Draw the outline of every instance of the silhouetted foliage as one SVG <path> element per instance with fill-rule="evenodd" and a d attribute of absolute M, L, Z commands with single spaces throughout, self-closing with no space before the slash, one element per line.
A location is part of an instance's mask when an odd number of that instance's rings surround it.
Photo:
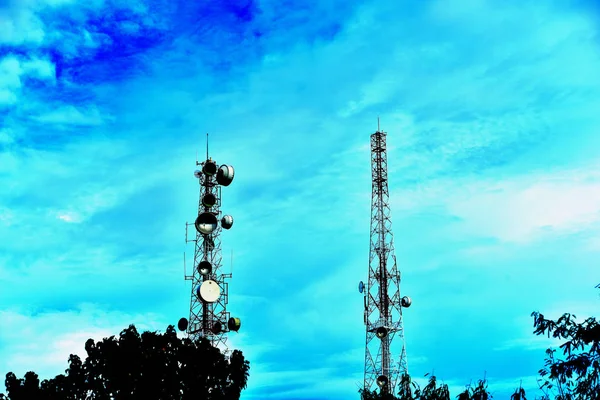
<path fill-rule="evenodd" d="M 460 393 L 457 397 L 458 400 L 488 400 L 494 398 L 489 392 L 487 387 L 488 385 L 487 381 L 484 377 L 484 379 L 478 381 L 478 383 L 474 388 L 469 384 L 464 392 Z"/>
<path fill-rule="evenodd" d="M 381 394 L 380 392 L 361 389 L 359 389 L 359 392 L 361 396 L 361 400 L 398 400 L 396 399 L 398 398 L 391 394 Z"/>
<path fill-rule="evenodd" d="M 450 400 L 450 396 L 448 386 L 445 384 L 438 386 L 436 377 L 432 375 L 429 379 L 428 383 L 422 390 L 419 386 L 409 375 L 404 374 L 401 379 L 398 385 L 398 392 L 397 397 L 390 394 L 382 395 L 374 391 L 359 390 L 362 400 Z M 426 378 L 429 374 L 425 374 Z"/>
<path fill-rule="evenodd" d="M 7 374 L 5 382 L 8 400 L 110 400 L 114 399 L 207 400 L 220 400 L 239 399 L 241 392 L 246 386 L 249 373 L 249 363 L 238 350 L 233 351 L 228 361 L 221 352 L 204 339 L 194 342 L 189 339 L 178 339 L 174 327 L 169 325 L 164 335 L 153 332 L 144 332 L 140 336 L 134 326 L 130 325 L 128 329 L 123 330 L 118 339 L 113 336 L 96 343 L 91 338 L 84 344 L 88 356 L 83 363 L 77 355 L 69 356 L 69 367 L 64 374 L 40 383 L 37 375 L 32 372 L 25 373 L 25 379 L 17 379 L 12 372 Z M 0 394 L 0 400 L 7 398 Z"/>
<path fill-rule="evenodd" d="M 560 347 L 567 358 L 563 360 L 555 357 L 556 350 L 550 349 L 546 351 L 545 367 L 539 371 L 540 375 L 545 378 L 540 388 L 546 391 L 545 400 L 550 398 L 548 392 L 555 392 L 555 400 L 600 400 L 600 385 L 599 381 L 600 365 L 600 325 L 595 318 L 589 318 L 580 324 L 575 322 L 575 315 L 566 313 L 556 321 L 547 319 L 541 313 L 533 312 L 535 335 L 546 335 L 559 339 L 567 339 Z"/>
<path fill-rule="evenodd" d="M 527 400 L 525 390 L 521 387 L 520 387 L 514 391 L 516 392 L 512 394 L 510 400 Z"/>
<path fill-rule="evenodd" d="M 428 384 L 424 387 L 422 391 L 420 392 L 417 384 L 416 398 L 420 400 L 450 400 L 450 395 L 448 387 L 445 383 L 440 386 L 437 386 L 437 381 L 436 376 L 432 375 L 429 380 Z M 424 375 L 427 376 L 428 374 Z"/>

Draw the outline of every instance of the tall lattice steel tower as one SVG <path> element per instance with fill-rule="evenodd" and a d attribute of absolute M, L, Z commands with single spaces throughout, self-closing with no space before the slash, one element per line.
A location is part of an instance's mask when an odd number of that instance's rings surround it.
<path fill-rule="evenodd" d="M 378 121 L 378 130 L 371 135 L 372 194 L 369 265 L 369 276 L 367 286 L 363 282 L 359 282 L 359 292 L 364 294 L 364 319 L 366 330 L 364 389 L 372 391 L 379 387 L 381 393 L 393 393 L 402 374 L 408 372 L 402 316 L 402 307 L 409 307 L 412 301 L 408 296 L 401 297 L 400 286 L 400 273 L 397 267 L 394 251 L 389 200 L 386 145 L 386 133 L 380 130 Z M 400 359 L 394 361 L 397 354 Z"/>
<path fill-rule="evenodd" d="M 231 274 L 224 274 L 221 270 L 222 257 L 220 235 L 222 229 L 230 229 L 233 224 L 233 217 L 229 215 L 221 216 L 221 187 L 230 185 L 234 176 L 234 170 L 232 166 L 223 164 L 218 168 L 217 163 L 208 156 L 208 134 L 207 143 L 206 159 L 203 163 L 196 161 L 196 165 L 203 168 L 194 172 L 194 176 L 199 180 L 200 188 L 200 197 L 197 216 L 193 225 L 197 231 L 194 239 L 188 239 L 188 227 L 193 224 L 186 223 L 186 243 L 195 242 L 193 273 L 189 276 L 185 271 L 185 253 L 184 257 L 184 275 L 186 280 L 192 281 L 192 287 L 190 304 L 189 319 L 183 318 L 179 319 L 178 328 L 182 331 L 186 331 L 192 340 L 205 336 L 215 347 L 221 345 L 226 348 L 226 333 L 239 330 L 241 326 L 240 318 L 231 318 L 226 307 L 228 303 L 228 284 L 225 279 L 231 278 Z"/>

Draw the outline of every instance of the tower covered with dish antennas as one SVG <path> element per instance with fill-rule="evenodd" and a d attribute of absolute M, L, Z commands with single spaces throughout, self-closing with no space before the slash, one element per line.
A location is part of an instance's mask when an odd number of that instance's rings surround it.
<path fill-rule="evenodd" d="M 396 264 L 391 223 L 391 212 L 389 202 L 386 133 L 380 130 L 378 118 L 378 130 L 371 135 L 371 155 L 372 189 L 369 267 L 367 284 L 359 283 L 359 291 L 364 297 L 364 322 L 366 326 L 366 334 L 364 376 L 364 389 L 371 391 L 379 388 L 381 394 L 394 394 L 401 375 L 408 372 L 403 325 L 402 308 L 409 308 L 412 302 L 409 296 L 401 297 L 400 286 L 400 272 Z"/>
<path fill-rule="evenodd" d="M 221 214 L 221 188 L 229 186 L 232 182 L 234 177 L 234 170 L 231 165 L 223 164 L 219 166 L 216 161 L 209 157 L 208 148 L 208 133 L 207 135 L 206 160 L 202 162 L 196 161 L 196 166 L 201 166 L 200 170 L 193 172 L 200 185 L 200 196 L 197 216 L 193 224 L 186 223 L 186 243 L 194 243 L 194 261 L 192 274 L 188 275 L 185 266 L 185 252 L 184 256 L 184 279 L 192 281 L 189 318 L 181 318 L 178 323 L 178 330 L 186 332 L 193 341 L 201 337 L 207 338 L 216 348 L 220 345 L 226 349 L 226 334 L 231 331 L 237 332 L 241 326 L 240 318 L 231 317 L 227 310 L 228 298 L 228 284 L 225 280 L 232 277 L 231 273 L 226 274 L 222 272 L 222 256 L 220 234 L 223 230 L 229 230 L 233 225 L 233 216 Z M 194 226 L 196 233 L 190 240 L 188 237 L 188 228 L 190 224 Z"/>

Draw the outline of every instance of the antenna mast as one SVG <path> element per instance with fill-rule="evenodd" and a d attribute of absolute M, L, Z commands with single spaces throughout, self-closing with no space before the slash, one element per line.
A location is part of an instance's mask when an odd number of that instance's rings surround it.
<path fill-rule="evenodd" d="M 234 177 L 234 170 L 232 166 L 223 164 L 219 167 L 208 155 L 208 132 L 206 161 L 200 163 L 196 160 L 196 165 L 201 165 L 203 169 L 194 171 L 194 176 L 198 179 L 200 186 L 200 197 L 197 217 L 193 224 L 186 223 L 186 243 L 191 242 L 195 243 L 194 262 L 191 275 L 185 274 L 185 280 L 192 280 L 192 286 L 189 315 L 189 319 L 181 318 L 178 323 L 179 330 L 186 331 L 193 341 L 201 337 L 207 337 L 215 347 L 222 345 L 227 354 L 225 334 L 231 331 L 237 332 L 241 326 L 240 318 L 231 318 L 226 309 L 228 302 L 228 284 L 225 280 L 231 278 L 233 274 L 225 274 L 221 272 L 222 260 L 220 234 L 222 229 L 229 230 L 233 224 L 233 216 L 224 214 L 221 219 L 221 188 L 230 185 Z M 188 225 L 194 225 L 196 232 L 195 238 L 188 240 L 187 235 L 187 229 Z"/>
<path fill-rule="evenodd" d="M 359 291 L 364 294 L 364 320 L 366 327 L 364 389 L 372 391 L 379 386 L 381 394 L 393 394 L 401 376 L 408 371 L 402 315 L 402 307 L 409 307 L 412 301 L 408 296 L 400 297 L 400 273 L 397 267 L 394 251 L 389 198 L 387 165 L 386 132 L 380 131 L 378 118 L 378 130 L 371 135 L 372 200 L 371 205 L 371 224 L 369 266 L 369 277 L 366 287 L 363 282 L 359 282 Z M 393 361 L 396 354 L 399 354 L 399 361 Z"/>

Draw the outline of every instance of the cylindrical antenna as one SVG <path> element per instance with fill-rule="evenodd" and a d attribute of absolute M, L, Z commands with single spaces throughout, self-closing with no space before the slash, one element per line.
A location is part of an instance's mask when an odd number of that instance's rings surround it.
<path fill-rule="evenodd" d="M 379 116 L 377 117 L 378 123 L 378 129 L 377 129 L 379 133 L 380 131 L 380 120 Z"/>
<path fill-rule="evenodd" d="M 208 161 L 209 156 L 208 139 L 208 133 L 206 133 L 206 158 Z"/>

